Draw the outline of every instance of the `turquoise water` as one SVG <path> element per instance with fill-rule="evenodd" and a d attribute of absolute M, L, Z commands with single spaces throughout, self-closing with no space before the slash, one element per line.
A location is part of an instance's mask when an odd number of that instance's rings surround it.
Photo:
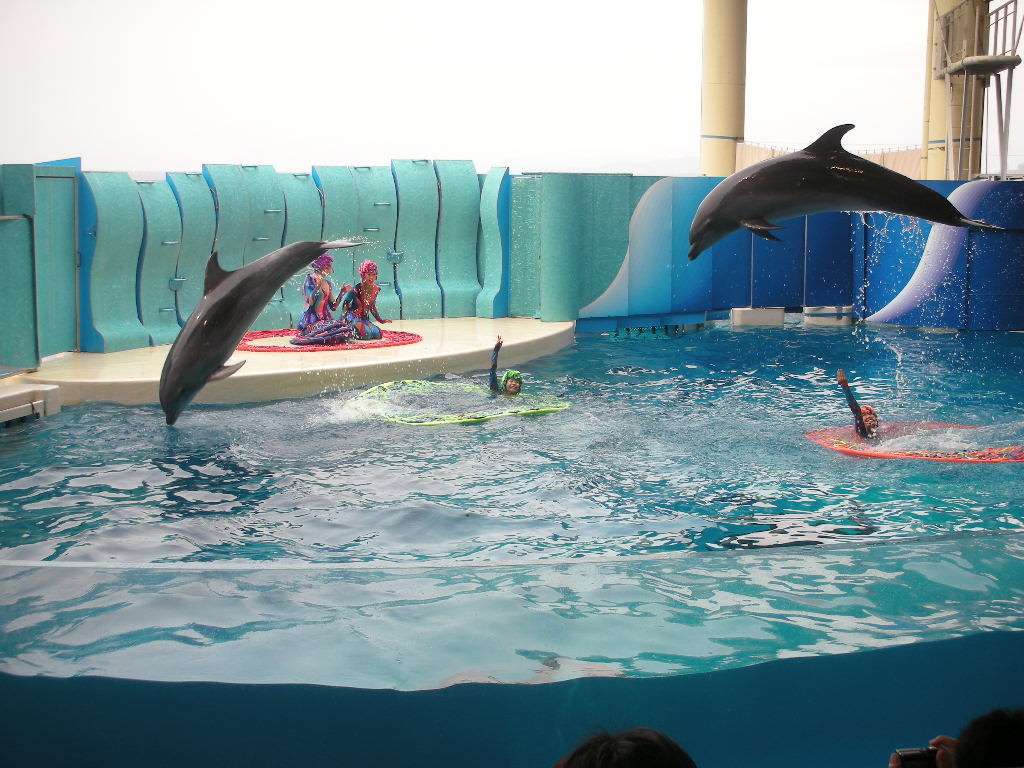
<path fill-rule="evenodd" d="M 539 682 L 588 675 L 653 676 L 719 669 L 789 656 L 824 654 L 1024 627 L 1022 464 L 978 465 L 860 459 L 825 450 L 802 437 L 808 431 L 850 421 L 834 372 L 843 367 L 862 402 L 874 403 L 884 419 L 945 421 L 975 425 L 994 446 L 1022 442 L 1024 418 L 1024 334 L 942 334 L 866 328 L 814 329 L 792 324 L 783 329 L 734 331 L 719 327 L 667 339 L 580 338 L 571 349 L 526 365 L 528 391 L 570 400 L 568 412 L 450 427 L 415 427 L 370 421 L 346 404 L 354 392 L 331 393 L 315 399 L 233 407 L 195 406 L 167 429 L 158 408 L 91 405 L 0 432 L 0 611 L 2 672 L 322 684 L 423 689 L 462 681 Z"/>

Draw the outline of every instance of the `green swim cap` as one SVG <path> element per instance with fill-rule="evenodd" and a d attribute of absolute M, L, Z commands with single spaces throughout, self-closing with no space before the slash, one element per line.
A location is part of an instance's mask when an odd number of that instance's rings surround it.
<path fill-rule="evenodd" d="M 523 379 L 522 373 L 517 370 L 508 370 L 503 375 L 501 383 L 501 390 L 505 391 L 507 382 L 511 379 L 519 380 L 521 386 Z"/>

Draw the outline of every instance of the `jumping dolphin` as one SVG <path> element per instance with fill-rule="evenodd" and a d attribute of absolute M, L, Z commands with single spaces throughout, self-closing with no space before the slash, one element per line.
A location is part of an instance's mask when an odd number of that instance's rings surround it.
<path fill-rule="evenodd" d="M 325 242 L 295 242 L 272 252 L 236 270 L 228 272 L 221 268 L 215 252 L 208 261 L 205 278 L 204 296 L 185 323 L 166 357 L 159 384 L 159 397 L 168 425 L 173 425 L 181 412 L 208 382 L 226 378 L 243 366 L 244 360 L 229 366 L 224 365 L 247 330 L 263 310 L 277 290 L 293 275 L 324 251 L 363 245 L 361 241 L 337 240 Z"/>
<path fill-rule="evenodd" d="M 727 177 L 711 191 L 698 207 L 690 229 L 690 261 L 732 232 L 744 227 L 756 235 L 774 241 L 780 240 L 771 233 L 782 228 L 771 221 L 828 211 L 872 212 L 881 211 L 917 217 L 942 224 L 999 230 L 1003 228 L 967 218 L 941 194 L 903 175 L 848 152 L 841 145 L 842 137 L 853 128 L 851 123 L 831 128 L 802 150 L 760 162 Z"/>

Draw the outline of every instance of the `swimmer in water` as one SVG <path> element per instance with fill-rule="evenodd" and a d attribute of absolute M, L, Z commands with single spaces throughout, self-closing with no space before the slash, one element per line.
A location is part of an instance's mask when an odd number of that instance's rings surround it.
<path fill-rule="evenodd" d="M 854 418 L 856 432 L 862 439 L 875 440 L 878 436 L 879 420 L 877 412 L 873 406 L 867 405 L 862 406 L 858 404 L 849 386 L 843 370 L 837 370 L 837 381 L 843 390 Z"/>
<path fill-rule="evenodd" d="M 493 395 L 515 396 L 521 393 L 523 377 L 518 370 L 509 370 L 505 372 L 499 385 L 496 374 L 498 354 L 503 344 L 500 334 L 493 349 L 489 379 L 489 387 Z"/>

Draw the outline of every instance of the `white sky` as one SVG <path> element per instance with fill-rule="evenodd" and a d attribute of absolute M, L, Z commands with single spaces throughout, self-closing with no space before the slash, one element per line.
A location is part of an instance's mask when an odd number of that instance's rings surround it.
<path fill-rule="evenodd" d="M 271 163 L 280 171 L 303 171 L 314 165 L 379 165 L 393 158 L 471 159 L 480 171 L 507 164 L 514 171 L 549 170 L 679 174 L 695 171 L 699 152 L 702 0 L 297 0 L 0 0 L 0 72 L 4 72 L 0 122 L 0 163 L 27 163 L 80 155 L 87 170 L 168 171 L 199 170 L 203 163 Z M 850 121 L 858 126 L 845 140 L 849 149 L 921 144 L 928 0 L 749 0 L 746 137 L 753 142 L 802 147 L 832 125 Z M 1012 143 L 1010 168 L 1024 161 L 1024 141 Z M 1017 114 L 1015 136 L 1024 131 Z"/>

